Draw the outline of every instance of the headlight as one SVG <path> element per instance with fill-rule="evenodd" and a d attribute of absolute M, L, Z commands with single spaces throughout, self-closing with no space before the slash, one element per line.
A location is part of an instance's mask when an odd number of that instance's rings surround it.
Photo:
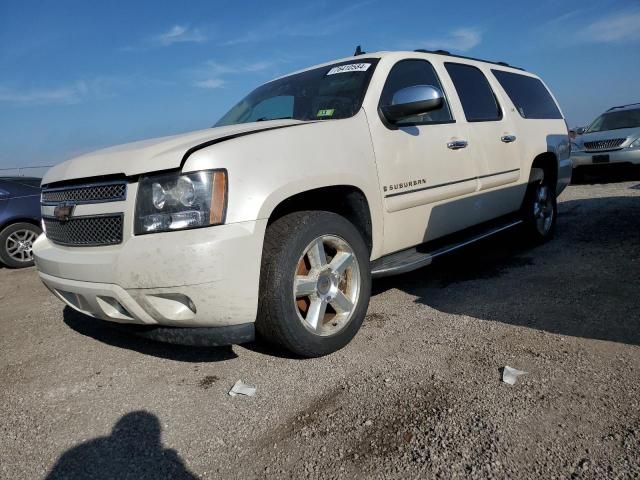
<path fill-rule="evenodd" d="M 571 142 L 571 151 L 582 151 L 583 149 L 583 147 L 579 146 L 577 143 L 573 142 Z"/>
<path fill-rule="evenodd" d="M 638 138 L 631 143 L 628 148 L 640 148 L 640 138 Z"/>
<path fill-rule="evenodd" d="M 225 220 L 227 193 L 227 175 L 226 170 L 210 170 L 183 174 L 179 172 L 146 176 L 140 178 L 136 203 L 135 226 L 135 234 L 140 234 L 178 230 L 222 224 Z"/>

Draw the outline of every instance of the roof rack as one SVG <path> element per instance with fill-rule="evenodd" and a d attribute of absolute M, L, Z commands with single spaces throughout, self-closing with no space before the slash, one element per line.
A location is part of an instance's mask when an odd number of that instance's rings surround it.
<path fill-rule="evenodd" d="M 628 107 L 636 105 L 640 105 L 640 103 L 632 103 L 630 104 L 618 106 L 615 106 L 608 109 L 607 112 L 610 111 L 618 109 L 622 109 Z"/>
<path fill-rule="evenodd" d="M 436 54 L 448 56 L 469 60 L 479 61 L 492 64 L 503 66 L 520 70 L 525 71 L 524 68 L 514 66 L 509 64 L 505 62 L 497 61 L 499 62 L 487 60 L 466 56 L 453 54 L 445 50 L 436 50 L 416 49 L 415 52 Z"/>

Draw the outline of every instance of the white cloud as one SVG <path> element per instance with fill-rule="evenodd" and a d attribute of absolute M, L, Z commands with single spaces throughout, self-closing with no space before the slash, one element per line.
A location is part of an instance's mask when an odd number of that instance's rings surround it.
<path fill-rule="evenodd" d="M 75 104 L 80 103 L 87 94 L 88 88 L 85 82 L 79 81 L 72 85 L 63 87 L 44 89 L 16 90 L 4 87 L 0 87 L 0 103 L 6 103 L 23 106 L 38 105 L 63 104 Z"/>
<path fill-rule="evenodd" d="M 210 89 L 214 89 L 223 87 L 226 83 L 223 79 L 219 78 L 212 78 L 208 79 L 194 82 L 194 86 L 201 88 Z"/>
<path fill-rule="evenodd" d="M 482 39 L 482 32 L 476 28 L 460 28 L 452 31 L 444 37 L 431 39 L 421 42 L 419 42 L 422 47 L 431 50 L 435 50 L 440 49 L 450 51 L 466 52 L 472 49 L 481 43 Z"/>
<path fill-rule="evenodd" d="M 579 35 L 579 39 L 586 42 L 595 43 L 620 43 L 636 41 L 640 40 L 640 11 L 633 11 L 621 12 L 614 14 L 592 23 L 582 30 Z"/>
<path fill-rule="evenodd" d="M 135 44 L 123 47 L 120 50 L 128 52 L 139 52 L 148 50 L 152 48 L 166 47 L 179 43 L 202 43 L 207 41 L 207 37 L 200 28 L 192 28 L 187 25 L 180 25 L 176 24 L 163 33 L 150 36 L 140 41 Z"/>
<path fill-rule="evenodd" d="M 175 25 L 167 31 L 159 35 L 157 35 L 151 38 L 151 43 L 162 46 L 168 46 L 177 43 L 186 43 L 190 42 L 195 43 L 201 43 L 206 41 L 206 36 L 197 28 L 190 28 L 189 26 L 181 25 Z"/>
<path fill-rule="evenodd" d="M 117 92 L 134 84 L 159 84 L 160 82 L 133 76 L 98 76 L 79 80 L 72 83 L 56 87 L 19 89 L 0 85 L 0 103 L 18 106 L 54 105 L 73 105 L 89 100 L 114 98 Z"/>
<path fill-rule="evenodd" d="M 224 64 L 214 61 L 209 61 L 193 71 L 196 79 L 193 83 L 195 87 L 212 89 L 224 87 L 226 81 L 224 77 L 232 75 L 247 73 L 254 73 L 264 71 L 274 66 L 280 62 L 272 61 L 260 61 L 252 63 L 232 63 Z"/>
<path fill-rule="evenodd" d="M 276 10 L 276 14 L 266 19 L 262 19 L 258 25 L 235 38 L 231 38 L 221 43 L 222 46 L 230 46 L 247 43 L 256 43 L 280 37 L 322 37 L 329 36 L 346 29 L 352 24 L 362 20 L 362 12 L 366 11 L 366 6 L 374 2 L 376 0 L 364 0 L 334 11 L 328 15 L 321 12 L 322 3 L 307 5 L 294 9 L 282 11 Z"/>

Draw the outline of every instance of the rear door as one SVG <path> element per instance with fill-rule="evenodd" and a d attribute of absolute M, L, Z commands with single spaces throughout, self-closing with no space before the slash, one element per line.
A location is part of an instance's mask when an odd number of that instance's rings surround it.
<path fill-rule="evenodd" d="M 479 165 L 479 191 L 487 190 L 517 182 L 520 177 L 520 154 L 518 146 L 518 138 L 514 123 L 503 109 L 484 72 L 476 66 L 453 62 L 445 62 L 445 67 L 455 88 L 464 112 L 465 118 L 469 125 L 469 153 Z M 512 200 L 505 198 L 509 211 L 516 208 L 518 200 L 515 196 Z M 495 212 L 499 214 L 509 212 Z"/>

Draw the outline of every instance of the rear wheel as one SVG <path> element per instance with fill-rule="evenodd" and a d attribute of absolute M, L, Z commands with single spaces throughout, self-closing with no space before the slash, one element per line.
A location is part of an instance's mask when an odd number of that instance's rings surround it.
<path fill-rule="evenodd" d="M 555 187 L 550 180 L 550 176 L 545 174 L 541 180 L 529 184 L 523 204 L 523 216 L 525 224 L 525 231 L 528 237 L 533 241 L 539 243 L 544 242 L 553 237 L 555 231 L 557 215 L 557 200 L 555 191 Z"/>
<path fill-rule="evenodd" d="M 24 222 L 20 222 L 8 226 L 0 232 L 0 261 L 10 268 L 22 268 L 34 265 L 32 247 L 34 242 L 41 233 L 41 229 L 34 225 Z"/>
<path fill-rule="evenodd" d="M 267 229 L 262 261 L 259 310 L 256 325 L 259 334 L 268 341 L 280 345 L 301 356 L 314 357 L 329 354 L 345 346 L 356 334 L 364 319 L 370 298 L 370 282 L 369 253 L 362 237 L 355 227 L 343 217 L 329 212 L 308 211 L 289 214 L 275 221 Z"/>

